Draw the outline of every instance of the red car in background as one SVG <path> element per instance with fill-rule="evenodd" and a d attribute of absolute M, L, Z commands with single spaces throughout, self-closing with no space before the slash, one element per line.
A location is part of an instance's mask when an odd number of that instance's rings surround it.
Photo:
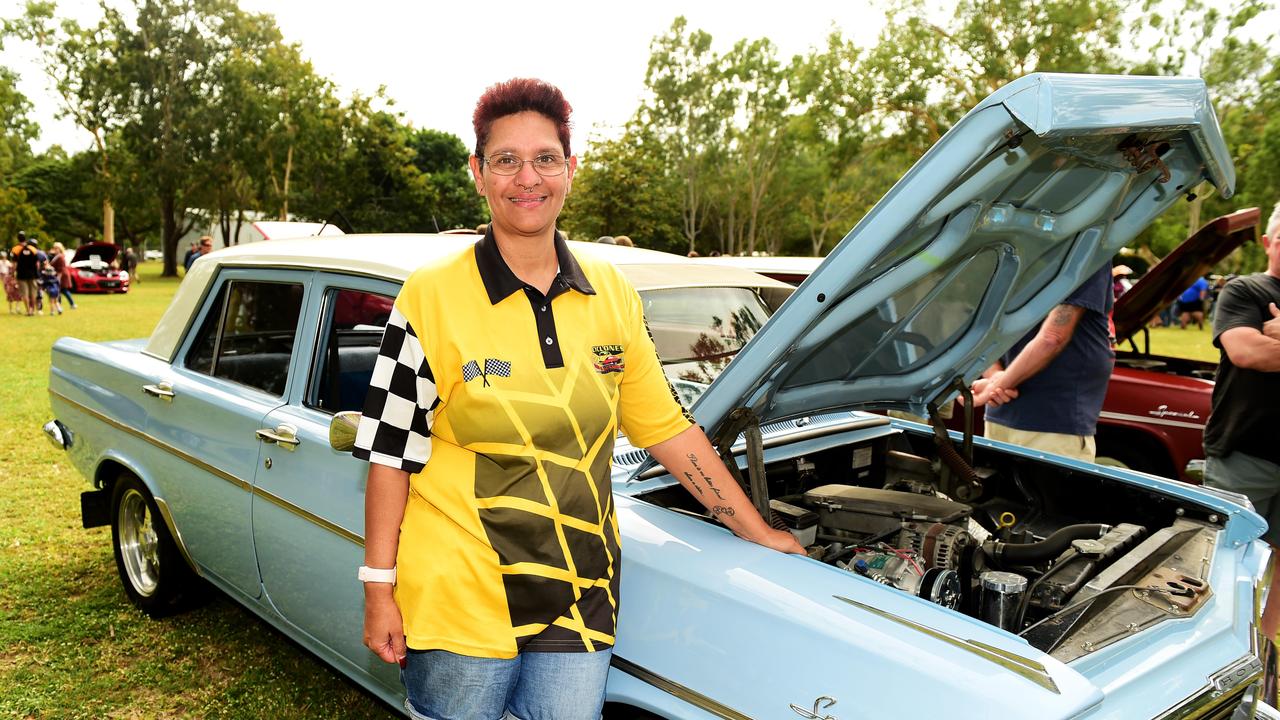
<path fill-rule="evenodd" d="M 119 248 L 115 245 L 104 243 L 89 243 L 76 249 L 69 265 L 69 270 L 72 280 L 72 291 L 78 293 L 128 293 L 130 281 L 129 273 L 111 265 L 119 253 Z"/>
<path fill-rule="evenodd" d="M 1113 315 L 1118 340 L 1116 363 L 1097 430 L 1098 456 L 1137 470 L 1198 483 L 1202 480 L 1204 427 L 1210 412 L 1213 383 L 1218 363 L 1151 354 L 1148 322 L 1188 287 L 1243 244 L 1255 240 L 1261 216 L 1259 208 L 1249 208 L 1211 220 L 1153 268 L 1116 302 Z"/>

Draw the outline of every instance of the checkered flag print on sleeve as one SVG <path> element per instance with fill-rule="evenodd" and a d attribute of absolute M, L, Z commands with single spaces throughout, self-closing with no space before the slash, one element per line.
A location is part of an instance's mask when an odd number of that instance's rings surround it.
<path fill-rule="evenodd" d="M 394 308 L 386 326 L 367 394 L 353 454 L 357 458 L 415 473 L 423 469 L 430 455 L 430 428 L 434 409 L 439 401 L 432 372 L 426 360 L 417 334 L 398 308 Z"/>

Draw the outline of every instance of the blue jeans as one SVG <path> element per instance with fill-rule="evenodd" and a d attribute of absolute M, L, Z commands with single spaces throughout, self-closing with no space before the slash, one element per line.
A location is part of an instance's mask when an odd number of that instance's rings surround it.
<path fill-rule="evenodd" d="M 406 708 L 414 720 L 599 720 L 604 700 L 605 686 L 612 648 L 594 652 L 527 652 L 510 659 L 477 658 L 439 650 L 409 651 L 401 675 L 407 691 Z"/>

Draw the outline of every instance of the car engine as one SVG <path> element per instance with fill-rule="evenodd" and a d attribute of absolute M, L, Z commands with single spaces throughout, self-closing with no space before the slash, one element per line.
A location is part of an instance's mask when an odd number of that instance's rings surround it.
<path fill-rule="evenodd" d="M 1163 621 L 1192 614 L 1213 594 L 1206 578 L 1222 519 L 1197 506 L 1151 491 L 1049 463 L 980 448 L 971 466 L 962 467 L 932 446 L 936 438 L 899 432 L 858 446 L 837 447 L 760 465 L 766 478 L 741 479 L 745 489 L 766 489 L 770 520 L 775 527 L 789 529 L 814 559 L 1021 635 L 1035 646 L 1066 662 Z M 669 487 L 646 498 L 711 520 L 681 487 Z"/>

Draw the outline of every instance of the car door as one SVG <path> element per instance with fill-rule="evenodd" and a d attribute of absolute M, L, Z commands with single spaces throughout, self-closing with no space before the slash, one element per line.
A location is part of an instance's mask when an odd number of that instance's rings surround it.
<path fill-rule="evenodd" d="M 173 363 L 141 389 L 149 396 L 148 433 L 171 451 L 160 460 L 157 475 L 179 533 L 203 573 L 251 598 L 260 596 L 259 576 L 253 547 L 251 500 L 261 440 L 255 435 L 264 417 L 283 402 L 292 380 L 289 374 L 309 273 L 272 270 L 230 269 L 223 271 L 212 286 Z"/>
<path fill-rule="evenodd" d="M 399 688 L 397 669 L 382 662 L 362 645 L 363 590 L 355 569 L 363 563 L 364 495 L 368 464 L 329 446 L 329 426 L 335 412 L 346 410 L 360 411 L 398 284 L 369 278 L 319 275 L 307 309 L 303 343 L 308 351 L 299 354 L 296 386 L 291 389 L 288 403 L 269 412 L 261 428 L 282 439 L 264 442 L 257 471 L 253 510 L 255 543 L 262 580 L 270 602 L 285 620 L 333 652 L 335 662 L 351 664 L 347 671 L 370 673 L 388 688 Z"/>

